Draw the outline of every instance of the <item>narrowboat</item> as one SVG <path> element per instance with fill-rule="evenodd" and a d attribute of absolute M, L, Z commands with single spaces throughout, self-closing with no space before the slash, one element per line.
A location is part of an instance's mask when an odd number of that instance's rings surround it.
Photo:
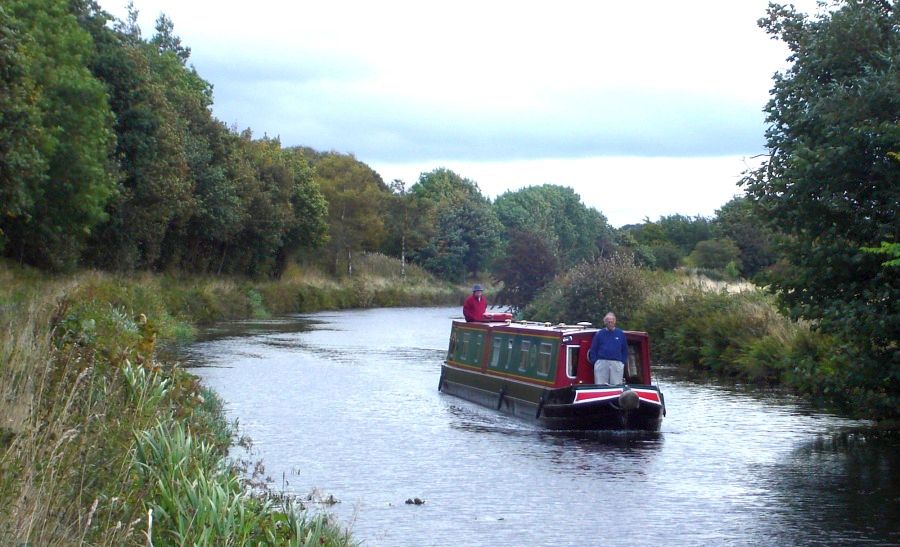
<path fill-rule="evenodd" d="M 645 332 L 625 331 L 629 353 L 623 385 L 597 385 L 593 383 L 593 367 L 586 357 L 596 330 L 588 323 L 552 325 L 548 323 L 513 321 L 503 314 L 494 314 L 482 322 L 453 321 L 446 361 L 442 366 L 439 384 L 439 391 L 516 416 L 553 430 L 621 430 L 658 431 L 666 411 L 663 394 L 651 381 L 649 338 Z"/>

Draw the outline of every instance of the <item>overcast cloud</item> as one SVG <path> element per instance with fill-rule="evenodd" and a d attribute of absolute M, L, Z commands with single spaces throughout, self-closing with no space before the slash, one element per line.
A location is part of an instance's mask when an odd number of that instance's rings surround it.
<path fill-rule="evenodd" d="M 444 166 L 477 183 L 489 198 L 524 186 L 547 183 L 570 186 L 616 226 L 674 213 L 709 216 L 741 190 L 735 184 L 753 158 L 764 152 L 764 108 L 775 71 L 785 68 L 786 49 L 759 30 L 755 21 L 764 15 L 768 0 L 702 0 L 625 2 L 589 1 L 526 2 L 462 1 L 437 3 L 425 1 L 259 1 L 135 0 L 145 38 L 152 35 L 156 16 L 165 13 L 192 54 L 190 62 L 214 88 L 214 115 L 229 125 L 280 138 L 284 146 L 300 145 L 352 154 L 375 169 L 387 182 L 399 178 L 412 185 L 421 173 Z M 103 9 L 124 18 L 124 3 L 102 0 Z M 813 0 L 794 3 L 812 10 Z"/>

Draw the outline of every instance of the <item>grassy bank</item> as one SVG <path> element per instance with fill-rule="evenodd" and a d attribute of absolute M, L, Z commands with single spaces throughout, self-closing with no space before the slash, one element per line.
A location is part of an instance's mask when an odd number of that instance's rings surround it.
<path fill-rule="evenodd" d="M 773 296 L 748 283 L 725 283 L 682 272 L 654 272 L 637 268 L 630 259 L 616 257 L 612 259 L 582 264 L 554 280 L 522 313 L 525 318 L 538 321 L 567 322 L 586 320 L 599 326 L 606 311 L 615 311 L 623 328 L 650 332 L 653 360 L 744 382 L 789 390 L 820 406 L 826 406 L 851 416 L 896 422 L 900 409 L 898 394 L 892 391 L 889 371 L 865 369 L 841 341 L 815 331 L 810 324 L 792 321 L 779 312 Z"/>
<path fill-rule="evenodd" d="M 627 326 L 651 332 L 654 360 L 671 363 L 747 383 L 784 388 L 818 405 L 832 408 L 850 416 L 892 421 L 897 419 L 897 396 L 887 389 L 888 382 L 872 381 L 855 371 L 851 358 L 843 349 L 839 341 L 811 329 L 810 324 L 792 321 L 779 312 L 773 296 L 749 284 L 715 284 L 705 280 L 671 274 L 654 274 L 647 297 Z"/>
<path fill-rule="evenodd" d="M 195 325 L 222 319 L 337 308 L 458 303 L 461 294 L 453 287 L 440 287 L 415 269 L 403 280 L 387 259 L 373 255 L 355 278 L 341 281 L 295 267 L 279 282 L 156 276 L 120 276 L 90 271 L 59 278 L 5 265 L 0 266 L 0 494 L 0 544 L 67 545 L 77 543 L 104 545 L 260 544 L 295 545 L 345 545 L 353 542 L 348 532 L 324 515 L 311 516 L 248 488 L 239 470 L 226 457 L 234 432 L 225 421 L 218 398 L 178 365 L 157 361 L 155 349 L 160 340 L 190 339 Z"/>

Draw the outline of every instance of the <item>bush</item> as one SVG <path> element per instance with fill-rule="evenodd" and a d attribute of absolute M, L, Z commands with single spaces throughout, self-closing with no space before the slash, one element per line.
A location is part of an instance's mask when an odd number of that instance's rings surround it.
<path fill-rule="evenodd" d="M 734 263 L 738 269 L 740 266 L 740 250 L 734 242 L 728 238 L 718 239 L 701 241 L 697 243 L 694 249 L 687 258 L 687 262 L 698 268 L 714 270 L 724 270 L 729 263 Z"/>
<path fill-rule="evenodd" d="M 746 353 L 753 343 L 774 332 L 781 332 L 789 322 L 778 314 L 776 309 L 764 294 L 755 291 L 732 294 L 724 291 L 707 291 L 697 287 L 684 287 L 680 293 L 653 299 L 641 309 L 635 322 L 653 335 L 652 347 L 655 360 L 685 364 L 696 368 L 745 377 L 754 376 L 736 365 L 741 362 L 746 365 L 749 358 Z M 761 346 L 758 351 L 765 354 Z"/>
<path fill-rule="evenodd" d="M 661 242 L 652 245 L 649 247 L 654 259 L 654 268 L 664 270 L 673 270 L 679 265 L 683 257 L 683 253 L 676 245 L 665 242 Z"/>
<path fill-rule="evenodd" d="M 642 270 L 636 266 L 631 256 L 617 255 L 607 259 L 600 259 L 590 262 L 583 262 L 559 276 L 540 292 L 536 300 L 523 310 L 522 315 L 528 319 L 553 322 L 570 322 L 587 321 L 601 326 L 603 315 L 612 310 L 623 325 L 627 325 L 629 320 L 642 305 L 648 294 L 649 285 Z"/>

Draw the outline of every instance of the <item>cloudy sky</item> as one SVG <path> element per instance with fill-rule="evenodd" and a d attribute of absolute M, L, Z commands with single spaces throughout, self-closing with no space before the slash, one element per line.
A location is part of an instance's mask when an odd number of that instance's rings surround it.
<path fill-rule="evenodd" d="M 280 138 L 284 146 L 300 145 L 352 154 L 376 170 L 386 182 L 399 178 L 411 186 L 422 173 L 444 166 L 476 182 L 489 198 L 526 186 L 551 183 L 570 187 L 617 226 L 676 213 L 709 216 L 741 190 L 735 183 L 764 150 L 764 108 L 774 73 L 785 68 L 786 49 L 756 26 L 769 0 L 517 1 L 294 0 L 217 0 L 134 0 L 145 37 L 153 35 L 154 21 L 162 12 L 174 21 L 175 32 L 192 51 L 190 62 L 214 88 L 214 115 L 229 125 Z M 102 7 L 119 18 L 125 15 L 125 1 L 101 0 Z M 808 11 L 815 5 L 811 0 L 793 3 Z"/>

